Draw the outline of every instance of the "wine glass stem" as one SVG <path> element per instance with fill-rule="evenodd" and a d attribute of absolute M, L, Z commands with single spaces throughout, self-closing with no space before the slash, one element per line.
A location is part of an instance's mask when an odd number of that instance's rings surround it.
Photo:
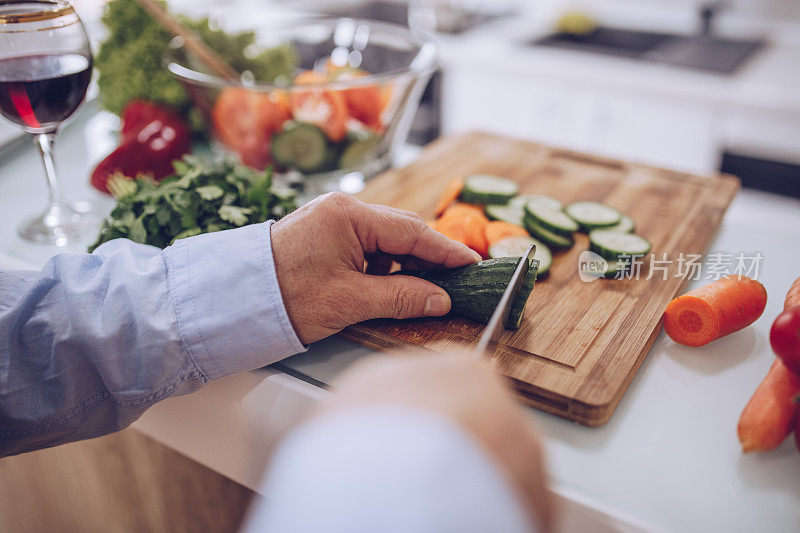
<path fill-rule="evenodd" d="M 45 172 L 47 181 L 48 199 L 48 207 L 58 206 L 61 202 L 61 191 L 55 168 L 54 157 L 55 131 L 47 133 L 34 134 L 36 144 L 39 150 Z"/>

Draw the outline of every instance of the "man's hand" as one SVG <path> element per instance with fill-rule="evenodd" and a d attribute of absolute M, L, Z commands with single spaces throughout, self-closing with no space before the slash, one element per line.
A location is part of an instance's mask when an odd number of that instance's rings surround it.
<path fill-rule="evenodd" d="M 300 340 L 305 344 L 330 336 L 351 324 L 374 318 L 406 318 L 444 315 L 450 310 L 450 299 L 446 292 L 429 282 L 409 276 L 378 276 L 364 273 L 365 255 L 386 254 L 402 260 L 411 259 L 418 264 L 432 264 L 452 268 L 479 261 L 479 255 L 464 245 L 454 241 L 433 230 L 416 213 L 383 206 L 366 204 L 344 193 L 330 193 L 314 200 L 273 225 L 271 231 L 272 246 L 278 280 L 288 315 Z"/>
<path fill-rule="evenodd" d="M 468 432 L 492 458 L 518 495 L 532 522 L 539 525 L 542 531 L 552 530 L 554 510 L 552 497 L 546 486 L 546 475 L 541 444 L 529 418 L 521 407 L 516 403 L 501 379 L 485 361 L 479 361 L 466 354 L 435 354 L 427 353 L 376 357 L 355 365 L 334 382 L 335 392 L 315 416 L 324 416 L 349 410 L 380 405 L 398 405 L 421 409 L 444 416 Z"/>

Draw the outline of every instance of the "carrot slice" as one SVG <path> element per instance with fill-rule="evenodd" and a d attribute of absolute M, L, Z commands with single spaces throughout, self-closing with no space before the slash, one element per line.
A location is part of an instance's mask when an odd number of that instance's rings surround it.
<path fill-rule="evenodd" d="M 492 221 L 487 224 L 486 231 L 486 236 L 489 246 L 504 238 L 512 236 L 528 236 L 529 234 L 525 228 L 517 225 L 502 221 Z"/>
<path fill-rule="evenodd" d="M 470 215 L 478 215 L 485 218 L 484 212 L 482 207 L 474 204 L 460 203 L 455 203 L 446 209 L 441 218 L 464 218 Z"/>
<path fill-rule="evenodd" d="M 469 214 L 464 218 L 464 226 L 466 233 L 467 242 L 464 243 L 472 249 L 480 254 L 484 258 L 488 257 L 488 242 L 486 236 L 486 229 L 489 222 L 487 218 L 481 213 Z"/>
<path fill-rule="evenodd" d="M 687 293 L 671 301 L 664 312 L 664 326 L 667 333 L 675 342 L 689 346 L 701 346 L 748 326 L 761 316 L 766 306 L 767 294 L 762 284 L 744 276 L 727 276 L 710 284 Z"/>
<path fill-rule="evenodd" d="M 791 432 L 797 418 L 799 404 L 797 400 L 800 395 L 800 377 L 789 370 L 781 361 L 776 359 L 768 373 L 755 392 L 742 413 L 737 428 L 738 436 L 744 452 L 770 450 L 779 446 Z"/>
<path fill-rule="evenodd" d="M 452 219 L 440 219 L 436 224 L 435 229 L 449 238 L 467 245 L 466 231 L 462 219 L 450 218 Z"/>
<path fill-rule="evenodd" d="M 464 184 L 463 179 L 452 179 L 449 183 L 436 205 L 434 213 L 435 217 L 440 217 L 450 205 L 454 203 L 460 194 Z"/>

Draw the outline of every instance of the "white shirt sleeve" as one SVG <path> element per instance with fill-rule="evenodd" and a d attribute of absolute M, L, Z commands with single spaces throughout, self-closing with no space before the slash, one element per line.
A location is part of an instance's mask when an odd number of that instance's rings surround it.
<path fill-rule="evenodd" d="M 443 532 L 497 532 L 514 533 L 534 530 L 518 498 L 491 459 L 468 434 L 444 417 L 419 410 L 397 407 L 381 406 L 315 419 L 295 430 L 281 444 L 263 484 L 264 502 L 253 509 L 245 527 L 246 532 L 327 532 L 402 533 Z"/>

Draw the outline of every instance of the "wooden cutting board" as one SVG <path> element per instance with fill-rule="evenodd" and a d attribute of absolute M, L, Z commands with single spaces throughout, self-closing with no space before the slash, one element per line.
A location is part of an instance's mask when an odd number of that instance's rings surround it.
<path fill-rule="evenodd" d="M 726 176 L 708 178 L 593 156 L 482 133 L 471 133 L 437 141 L 425 149 L 415 164 L 375 177 L 358 196 L 363 200 L 415 211 L 429 219 L 433 217 L 434 205 L 450 179 L 477 173 L 495 174 L 518 181 L 521 193 L 543 193 L 566 203 L 579 200 L 592 200 L 607 203 L 634 218 L 638 233 L 648 238 L 658 259 L 665 257 L 674 262 L 648 279 L 649 261 L 642 267 L 640 279 L 580 281 L 577 267 L 579 254 L 588 248 L 588 237 L 578 233 L 572 250 L 556 254 L 549 276 L 537 282 L 527 305 L 521 329 L 505 333 L 496 352 L 498 369 L 507 376 L 526 402 L 543 410 L 593 427 L 607 422 L 659 332 L 661 315 L 668 302 L 679 293 L 686 280 L 679 274 L 677 260 L 681 254 L 703 254 L 714 237 L 726 209 L 740 188 L 738 179 Z M 403 321 L 375 320 L 349 327 L 341 335 L 376 349 L 415 347 L 443 351 L 475 344 L 484 325 L 459 317 Z"/>

